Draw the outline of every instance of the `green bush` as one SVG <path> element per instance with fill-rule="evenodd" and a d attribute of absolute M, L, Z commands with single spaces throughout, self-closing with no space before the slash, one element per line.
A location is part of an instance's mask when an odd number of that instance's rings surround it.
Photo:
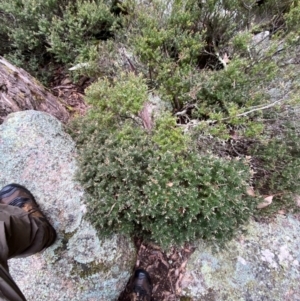
<path fill-rule="evenodd" d="M 79 129 L 74 136 L 79 147 L 80 161 L 80 170 L 78 174 L 78 178 L 88 194 L 88 217 L 100 232 L 107 234 L 114 232 L 126 233 L 135 236 L 141 236 L 156 242 L 165 247 L 175 244 L 180 244 L 198 238 L 205 238 L 211 240 L 225 240 L 231 237 L 239 225 L 247 221 L 252 212 L 256 202 L 245 194 L 250 175 L 249 168 L 243 161 L 218 158 L 211 155 L 200 156 L 194 151 L 173 152 L 169 150 L 162 149 L 152 140 L 152 135 L 127 121 L 119 130 L 113 131 L 103 128 L 90 120 L 85 122 L 81 119 Z"/>
<path fill-rule="evenodd" d="M 80 151 L 81 172 L 78 177 L 89 195 L 88 205 L 91 220 L 102 233 L 120 232 L 146 237 L 166 246 L 174 243 L 178 244 L 198 238 L 226 240 L 232 236 L 236 228 L 253 214 L 257 201 L 245 195 L 246 187 L 251 183 L 249 167 L 242 160 L 230 159 L 222 149 L 230 137 L 230 130 L 238 131 L 242 137 L 253 137 L 261 139 L 265 124 L 260 111 L 248 112 L 270 101 L 265 88 L 276 77 L 278 66 L 274 60 L 275 46 L 265 52 L 263 58 L 248 48 L 252 34 L 248 32 L 236 35 L 232 40 L 232 33 L 245 26 L 235 17 L 243 13 L 238 3 L 228 3 L 226 15 L 220 13 L 220 2 L 208 1 L 207 6 L 199 7 L 196 1 L 188 1 L 185 6 L 181 1 L 176 2 L 171 11 L 167 11 L 162 2 L 157 1 L 142 9 L 133 8 L 125 23 L 126 34 L 139 61 L 135 64 L 136 74 L 117 74 L 111 79 L 106 78 L 98 81 L 87 92 L 87 101 L 93 105 L 88 126 L 81 124 L 81 134 L 76 138 Z M 137 127 L 138 112 L 147 100 L 147 84 L 161 95 L 162 99 L 172 105 L 173 113 L 184 109 L 191 105 L 192 111 L 186 111 L 185 121 L 198 120 L 198 128 L 194 132 L 193 139 L 176 125 L 176 117 L 169 112 L 165 112 L 156 118 L 155 127 L 148 133 Z M 213 147 L 208 146 L 197 150 L 193 147 L 193 142 L 200 142 L 199 133 L 212 140 Z M 233 47 L 235 55 L 228 64 L 222 65 L 224 54 L 219 51 L 227 47 Z M 206 54 L 211 59 L 205 69 L 201 71 L 201 61 Z M 218 46 L 207 48 L 213 40 L 218 40 Z M 209 33 L 206 27 L 211 21 L 214 26 Z M 273 153 L 264 162 L 270 162 Z M 93 130 L 87 129 L 97 122 Z M 222 141 L 217 145 L 215 137 Z M 260 157 L 258 150 L 254 156 Z M 268 153 L 261 148 L 263 155 Z M 260 189 L 257 181 L 256 188 Z"/>
<path fill-rule="evenodd" d="M 70 1 L 64 11 L 63 16 L 53 15 L 52 19 L 42 19 L 39 23 L 39 29 L 46 38 L 49 45 L 48 51 L 54 54 L 57 61 L 64 63 L 74 63 L 79 55 L 94 44 L 97 39 L 106 39 L 112 37 L 114 29 L 116 18 L 110 11 L 110 7 L 102 1 L 94 1 L 78 0 L 76 1 Z"/>
<path fill-rule="evenodd" d="M 280 210 L 293 211 L 300 208 L 295 207 L 295 197 L 300 195 L 300 189 L 299 185 L 300 177 L 300 154 L 299 125 L 297 120 L 297 126 L 289 122 L 284 121 L 279 127 L 276 125 L 277 131 L 274 131 L 275 126 L 265 136 L 265 140 L 254 145 L 251 149 L 250 153 L 255 158 L 257 166 L 257 173 L 255 177 L 254 185 L 262 195 L 274 195 L 273 203 L 264 210 L 267 213 L 272 213 Z"/>
<path fill-rule="evenodd" d="M 89 87 L 86 92 L 86 98 L 87 102 L 93 105 L 102 116 L 102 119 L 114 117 L 122 118 L 129 118 L 134 115 L 138 114 L 147 98 L 147 91 L 148 89 L 143 78 L 132 73 L 122 73 L 111 81 L 107 78 L 100 79 Z"/>
<path fill-rule="evenodd" d="M 163 1 L 154 1 L 132 6 L 130 13 L 124 21 L 124 30 L 120 31 L 140 62 L 134 67 L 146 77 L 148 86 L 156 90 L 164 101 L 168 101 L 173 106 L 173 112 L 180 112 L 193 104 L 193 108 L 188 112 L 188 118 L 211 122 L 206 134 L 229 139 L 229 128 L 242 128 L 243 135 L 254 137 L 261 133 L 264 122 L 258 121 L 260 112 L 240 116 L 254 107 L 268 102 L 267 87 L 276 75 L 278 67 L 274 59 L 274 55 L 277 51 L 277 45 L 280 41 L 279 33 L 283 31 L 284 13 L 288 11 L 293 1 L 280 1 L 276 0 L 268 1 L 263 5 L 258 7 L 255 1 L 245 4 L 239 1 L 222 1 L 212 0 L 201 2 L 194 0 L 187 1 L 175 1 L 172 5 Z M 268 29 L 272 34 L 273 47 L 263 52 L 250 45 L 253 34 Z"/>
<path fill-rule="evenodd" d="M 168 112 L 162 112 L 159 117 L 156 118 L 155 129 L 153 133 L 152 139 L 158 146 L 161 151 L 164 152 L 171 150 L 174 154 L 183 152 L 188 150 L 188 147 L 191 141 L 189 135 L 184 135 L 181 129 L 177 126 L 175 118 Z"/>
<path fill-rule="evenodd" d="M 37 76 L 41 76 L 41 68 L 50 63 L 58 62 L 65 64 L 74 64 L 78 61 L 88 58 L 89 48 L 94 46 L 96 39 L 107 39 L 112 37 L 117 27 L 118 19 L 110 10 L 110 5 L 104 1 L 100 0 L 86 1 L 88 0 L 78 0 L 74 1 L 66 0 L 62 1 L 54 0 L 3 0 L 0 4 L 0 37 L 2 41 L 0 45 L 0 55 L 4 55 L 15 64 L 22 67 Z"/>

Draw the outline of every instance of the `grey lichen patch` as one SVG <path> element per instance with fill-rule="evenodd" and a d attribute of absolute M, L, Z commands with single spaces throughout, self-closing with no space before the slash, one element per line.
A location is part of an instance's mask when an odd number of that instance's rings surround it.
<path fill-rule="evenodd" d="M 234 240 L 228 243 L 227 248 L 215 254 L 211 247 L 202 241 L 198 243 L 198 248 L 192 256 L 187 267 L 187 272 L 183 280 L 183 296 L 192 298 L 192 300 L 197 301 L 210 300 L 209 294 L 213 289 L 215 300 L 285 300 L 286 296 L 289 296 L 289 300 L 300 300 L 300 294 L 298 287 L 300 279 L 299 259 L 300 257 L 300 239 L 298 238 L 300 229 L 299 217 L 295 216 L 290 216 L 286 218 L 278 216 L 275 222 L 267 224 L 262 224 L 251 221 L 247 228 L 249 232 L 245 235 L 241 234 Z"/>
<path fill-rule="evenodd" d="M 89 275 L 91 271 L 109 271 L 112 273 L 119 272 L 120 268 L 129 269 L 132 267 L 135 261 L 135 256 L 131 256 L 136 252 L 129 238 L 117 235 L 112 235 L 109 237 L 103 237 L 99 236 L 91 224 L 87 221 L 83 221 L 77 232 L 69 239 L 67 247 L 69 253 L 79 265 L 80 273 L 83 275 Z"/>
<path fill-rule="evenodd" d="M 117 300 L 118 296 L 116 293 L 122 291 L 124 288 L 124 279 L 128 279 L 130 275 L 128 272 L 123 271 L 119 273 L 118 277 L 114 277 L 114 275 L 110 275 L 106 281 L 99 281 L 99 279 L 104 279 L 102 278 L 106 275 L 101 273 L 92 275 L 84 280 L 89 284 L 85 287 L 81 287 L 87 292 L 84 296 L 80 301 L 89 301 L 93 300 L 98 301 Z M 115 288 L 117 292 L 112 292 L 110 288 Z M 108 291 L 111 294 L 107 294 Z"/>
<path fill-rule="evenodd" d="M 74 259 L 78 262 L 84 264 L 92 262 L 96 260 L 98 256 L 103 250 L 95 230 L 89 222 L 83 221 L 81 226 L 79 230 L 74 234 L 68 242 L 68 248 L 69 252 Z"/>
<path fill-rule="evenodd" d="M 205 301 L 217 301 L 216 296 L 216 294 L 213 289 L 209 289 L 207 293 L 207 294 L 204 295 L 202 300 Z"/>

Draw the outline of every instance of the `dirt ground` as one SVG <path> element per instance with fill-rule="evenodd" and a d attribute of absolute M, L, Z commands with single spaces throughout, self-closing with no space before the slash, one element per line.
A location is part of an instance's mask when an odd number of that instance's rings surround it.
<path fill-rule="evenodd" d="M 63 68 L 58 67 L 54 72 L 53 78 L 50 85 L 50 89 L 53 94 L 61 99 L 64 103 L 68 109 L 70 113 L 71 119 L 76 116 L 80 116 L 84 115 L 88 107 L 84 100 L 84 92 L 85 88 L 91 84 L 92 80 L 87 77 L 82 77 L 76 84 L 72 82 L 72 80 L 64 74 Z"/>
<path fill-rule="evenodd" d="M 141 268 L 146 270 L 150 275 L 152 282 L 153 289 L 152 290 L 152 301 L 177 301 L 181 291 L 181 281 L 183 277 L 188 259 L 195 249 L 190 245 L 185 245 L 185 247 L 180 249 L 172 248 L 167 252 L 163 252 L 159 246 L 152 244 L 147 244 L 137 239 L 136 242 L 136 247 L 138 251 L 135 269 Z M 118 300 L 119 301 L 131 301 L 130 296 L 132 292 L 133 283 L 133 275 Z M 132 274 L 134 275 L 134 270 Z"/>

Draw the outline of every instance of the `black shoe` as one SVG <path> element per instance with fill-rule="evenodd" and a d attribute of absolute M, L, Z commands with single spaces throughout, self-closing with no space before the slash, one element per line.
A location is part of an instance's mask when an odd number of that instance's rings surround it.
<path fill-rule="evenodd" d="M 0 204 L 4 204 L 21 208 L 23 210 L 32 216 L 41 220 L 47 225 L 49 240 L 45 247 L 46 248 L 53 244 L 56 238 L 56 232 L 42 212 L 39 207 L 34 197 L 30 191 L 23 186 L 13 183 L 2 188 L 0 192 Z"/>
<path fill-rule="evenodd" d="M 142 269 L 135 270 L 135 274 L 133 286 L 133 291 L 131 301 L 151 301 L 152 287 L 150 276 L 146 271 Z"/>

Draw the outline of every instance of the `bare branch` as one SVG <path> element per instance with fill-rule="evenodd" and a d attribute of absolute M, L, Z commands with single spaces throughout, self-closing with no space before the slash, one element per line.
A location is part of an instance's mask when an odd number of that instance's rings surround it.
<path fill-rule="evenodd" d="M 254 112 L 264 110 L 273 107 L 281 102 L 286 99 L 286 96 L 291 93 L 289 91 L 284 97 L 270 104 L 266 104 L 259 106 L 252 107 L 252 109 L 246 112 L 238 114 L 234 116 L 223 118 L 219 120 L 207 120 L 206 123 L 213 124 L 215 124 L 220 121 L 230 120 L 232 118 L 237 117 L 241 117 L 246 116 Z M 188 130 L 189 128 L 197 126 L 202 121 L 196 120 L 192 120 L 188 123 L 183 125 L 179 124 L 177 125 L 184 128 L 186 129 L 184 130 Z"/>

